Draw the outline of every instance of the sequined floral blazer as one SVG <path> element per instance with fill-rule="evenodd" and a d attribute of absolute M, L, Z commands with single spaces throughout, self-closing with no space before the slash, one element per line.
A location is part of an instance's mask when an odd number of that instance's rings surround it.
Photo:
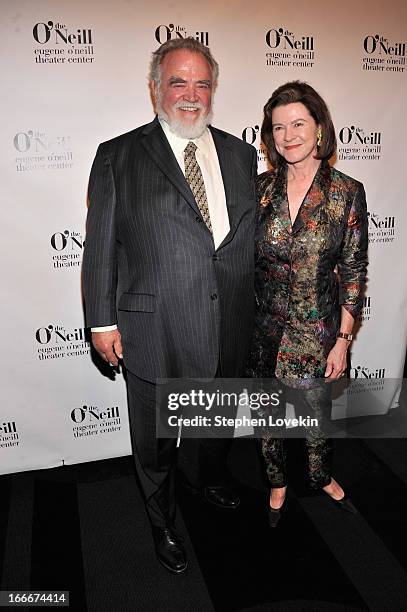
<path fill-rule="evenodd" d="M 360 312 L 366 276 L 368 235 L 365 193 L 361 183 L 322 162 L 292 226 L 288 205 L 286 170 L 264 172 L 257 180 L 258 210 L 256 244 L 256 271 L 255 286 L 257 307 L 254 334 L 249 364 L 249 374 L 256 377 L 301 378 L 318 378 L 324 376 L 327 356 L 334 344 L 340 323 L 341 304 L 356 318 Z"/>

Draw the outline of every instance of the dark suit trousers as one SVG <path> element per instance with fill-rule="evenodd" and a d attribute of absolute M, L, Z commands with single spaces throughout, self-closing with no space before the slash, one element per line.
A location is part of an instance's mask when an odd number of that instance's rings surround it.
<path fill-rule="evenodd" d="M 127 370 L 127 382 L 128 406 L 133 455 L 135 460 L 136 470 L 150 521 L 153 526 L 162 527 L 175 521 L 175 502 L 174 479 L 176 444 L 176 439 L 164 439 L 156 437 L 156 385 L 141 379 Z"/>
<path fill-rule="evenodd" d="M 136 470 L 144 497 L 149 518 L 152 526 L 163 527 L 169 523 L 174 523 L 176 510 L 175 491 L 176 439 L 156 438 L 156 385 L 141 379 L 127 370 L 127 384 L 129 416 L 133 455 L 135 460 Z M 187 479 L 194 488 L 199 489 L 203 486 L 220 484 L 225 481 L 226 462 L 231 440 L 217 439 L 200 440 L 186 439 L 181 441 L 181 446 L 185 447 L 188 464 L 194 463 L 193 470 L 188 470 Z"/>

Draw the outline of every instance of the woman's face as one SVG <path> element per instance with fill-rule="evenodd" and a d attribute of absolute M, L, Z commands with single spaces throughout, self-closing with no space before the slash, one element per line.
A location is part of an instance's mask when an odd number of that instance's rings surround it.
<path fill-rule="evenodd" d="M 290 164 L 296 164 L 315 157 L 317 150 L 317 135 L 319 126 L 315 121 L 304 104 L 298 102 L 276 107 L 272 112 L 272 129 L 275 146 L 279 154 Z"/>

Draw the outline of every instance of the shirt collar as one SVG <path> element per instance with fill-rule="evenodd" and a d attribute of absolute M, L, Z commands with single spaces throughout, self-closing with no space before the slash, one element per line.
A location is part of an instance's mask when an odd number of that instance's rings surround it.
<path fill-rule="evenodd" d="M 205 156 L 209 155 L 211 142 L 212 139 L 211 134 L 208 128 L 206 128 L 202 135 L 198 138 L 194 139 L 186 139 L 179 136 L 172 132 L 168 124 L 164 119 L 159 117 L 158 120 L 176 157 L 182 156 L 185 148 L 190 141 L 194 142 L 197 147 Z"/>

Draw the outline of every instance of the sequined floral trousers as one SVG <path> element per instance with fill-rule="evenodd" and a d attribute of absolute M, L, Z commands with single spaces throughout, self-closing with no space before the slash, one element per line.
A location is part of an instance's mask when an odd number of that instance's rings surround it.
<path fill-rule="evenodd" d="M 280 417 L 284 418 L 286 414 L 286 403 L 293 404 L 296 418 L 303 417 L 304 422 L 312 424 L 303 426 L 301 433 L 296 433 L 294 437 L 304 437 L 307 462 L 306 468 L 309 484 L 312 489 L 319 489 L 329 484 L 331 479 L 332 452 L 333 448 L 332 440 L 324 435 L 324 424 L 330 413 L 331 403 L 329 384 L 322 383 L 311 389 L 286 389 L 283 395 L 278 408 L 273 411 L 273 416 L 275 421 Z M 287 455 L 287 442 L 284 430 L 268 427 L 264 430 L 261 442 L 261 448 L 270 485 L 274 488 L 287 486 L 287 481 L 286 459 Z"/>

